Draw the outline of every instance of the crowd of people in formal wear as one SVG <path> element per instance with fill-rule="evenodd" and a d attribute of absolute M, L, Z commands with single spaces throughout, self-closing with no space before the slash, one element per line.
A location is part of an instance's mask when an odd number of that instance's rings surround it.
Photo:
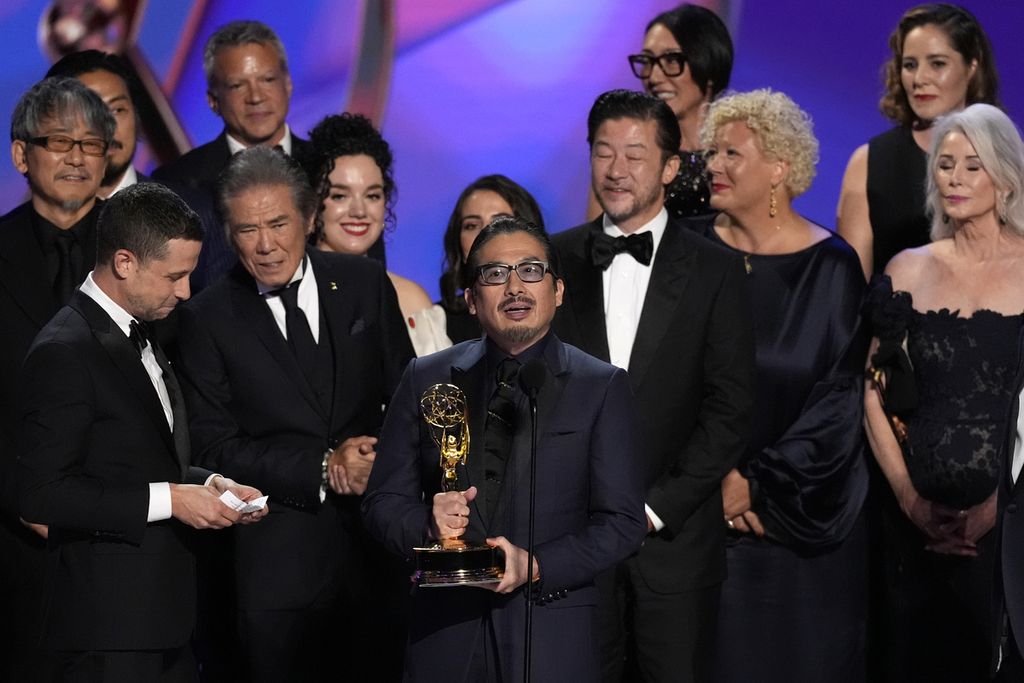
<path fill-rule="evenodd" d="M 810 115 L 782 91 L 730 91 L 734 46 L 724 21 L 707 8 L 685 3 L 650 20 L 636 53 L 623 57 L 640 87 L 597 94 L 586 119 L 591 175 L 587 223 L 547 227 L 530 190 L 495 169 L 460 192 L 444 231 L 440 300 L 384 264 L 384 238 L 395 226 L 394 150 L 369 118 L 350 112 L 325 117 L 303 139 L 285 123 L 292 89 L 285 48 L 270 26 L 251 20 L 228 22 L 209 37 L 203 58 L 210 108 L 225 124 L 219 136 L 145 176 L 133 166 L 138 126 L 136 76 L 124 58 L 92 50 L 68 54 L 21 97 L 11 117 L 12 162 L 27 181 L 30 199 L 0 219 L 0 528 L 3 605 L 0 681 L 432 681 L 915 682 L 1024 681 L 1024 502 L 1019 482 L 1024 456 L 1024 141 L 999 103 L 997 66 L 983 27 L 962 7 L 936 2 L 907 9 L 890 36 L 880 109 L 895 125 L 853 152 L 842 181 L 835 227 L 815 224 L 793 206 L 814 181 L 820 150 Z M 415 580 L 416 550 L 491 546 L 499 563 L 495 578 L 437 586 Z M 429 398 L 440 386 L 456 407 L 440 427 Z"/>

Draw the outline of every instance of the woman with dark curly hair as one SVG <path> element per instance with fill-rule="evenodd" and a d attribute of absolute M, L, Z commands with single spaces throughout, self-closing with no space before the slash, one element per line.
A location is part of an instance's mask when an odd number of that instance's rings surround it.
<path fill-rule="evenodd" d="M 468 252 L 480 230 L 499 216 L 511 216 L 521 218 L 543 229 L 544 224 L 540 209 L 536 201 L 526 189 L 504 175 L 495 174 L 479 177 L 462 191 L 451 214 L 444 236 L 444 271 L 440 279 L 441 303 L 446 315 L 448 337 L 455 343 L 480 337 L 482 331 L 474 316 L 470 314 L 462 294 L 463 269 Z"/>
<path fill-rule="evenodd" d="M 366 117 L 356 114 L 344 113 L 325 117 L 309 134 L 314 153 L 309 169 L 313 189 L 318 193 L 319 201 L 311 240 L 319 249 L 365 256 L 387 226 L 394 226 L 393 204 L 396 192 L 392 171 L 393 156 L 390 147 Z M 389 276 L 398 296 L 398 301 L 417 355 L 424 355 L 452 345 L 444 333 L 444 315 L 440 307 L 434 306 L 424 289 L 416 283 L 389 271 Z"/>
<path fill-rule="evenodd" d="M 905 13 L 888 41 L 893 57 L 884 65 L 885 91 L 879 106 L 884 115 L 898 125 L 889 131 L 875 137 L 854 152 L 845 170 L 837 212 L 837 230 L 857 251 L 866 275 L 881 271 L 897 252 L 929 243 L 929 222 L 925 214 L 926 151 L 931 143 L 933 123 L 942 116 L 978 102 L 998 105 L 998 80 L 989 40 L 973 15 L 965 9 L 948 3 L 918 5 Z"/>

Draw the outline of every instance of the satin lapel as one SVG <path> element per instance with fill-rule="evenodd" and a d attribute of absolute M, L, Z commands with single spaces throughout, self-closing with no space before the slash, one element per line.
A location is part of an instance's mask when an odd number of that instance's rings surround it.
<path fill-rule="evenodd" d="M 563 264 L 565 286 L 570 293 L 573 314 L 587 352 L 607 362 L 609 358 L 609 353 L 604 311 L 603 288 L 603 272 L 591 263 L 589 254 L 591 241 L 596 233 L 602 231 L 600 219 L 590 224 L 584 238 L 575 247 Z"/>
<path fill-rule="evenodd" d="M 571 376 L 565 356 L 565 346 L 556 336 L 549 340 L 544 352 L 544 358 L 547 369 L 547 377 L 537 397 L 537 425 L 538 445 L 540 444 L 548 424 L 555 413 L 565 387 Z M 511 492 L 516 501 L 516 513 L 524 519 L 528 512 L 530 476 L 531 440 L 531 430 L 529 404 L 528 399 L 524 398 L 522 411 L 519 418 L 522 422 L 517 428 L 514 477 Z M 503 495 L 499 502 L 494 514 L 494 520 L 504 519 L 511 496 Z M 502 531 L 510 534 L 519 524 L 519 520 L 512 520 L 512 528 Z"/>
<path fill-rule="evenodd" d="M 259 296 L 256 284 L 240 264 L 229 274 L 233 284 L 232 297 L 233 312 L 245 327 L 251 327 L 279 368 L 299 390 L 305 400 L 317 414 L 323 416 L 323 411 L 294 356 L 285 338 L 278 327 L 265 301 Z"/>
<path fill-rule="evenodd" d="M 76 290 L 69 303 L 88 323 L 94 335 L 137 396 L 144 410 L 150 417 L 165 443 L 169 454 L 174 456 L 175 444 L 161 402 L 136 348 L 110 318 L 102 308 L 86 295 Z"/>
<path fill-rule="evenodd" d="M 163 372 L 163 377 L 171 404 L 174 424 L 173 433 L 173 441 L 181 472 L 182 480 L 184 480 L 191 460 L 190 451 L 190 443 L 187 416 L 182 393 L 174 372 L 169 361 L 161 348 L 157 343 L 153 347 L 155 357 Z"/>
<path fill-rule="evenodd" d="M 52 292 L 52 287 L 46 276 L 47 269 L 42 251 L 32 231 L 31 216 L 28 207 L 22 207 L 18 216 L 6 221 L 0 230 L 0 282 L 30 319 L 41 329 L 60 308 Z"/>
<path fill-rule="evenodd" d="M 682 300 L 696 260 L 696 251 L 686 248 L 681 231 L 685 229 L 670 221 L 663 236 L 656 255 L 630 357 L 629 372 L 631 386 L 635 389 L 640 386 L 655 357 L 655 353 L 669 326 L 675 318 L 676 310 Z"/>
<path fill-rule="evenodd" d="M 321 320 L 326 323 L 327 329 L 321 329 L 321 344 L 325 340 L 323 335 L 328 332 L 333 349 L 334 375 L 332 404 L 333 408 L 330 414 L 324 417 L 330 422 L 337 416 L 345 416 L 351 411 L 339 409 L 339 403 L 351 394 L 344 389 L 346 362 L 366 362 L 366 358 L 354 358 L 349 345 L 351 334 L 351 327 L 354 321 L 356 293 L 343 290 L 336 275 L 330 272 L 326 263 L 310 251 L 312 269 L 317 283 L 319 301 L 321 309 Z M 332 435 L 339 426 L 332 423 L 330 427 Z"/>
<path fill-rule="evenodd" d="M 451 382 L 462 390 L 466 397 L 469 416 L 470 449 L 467 458 L 467 464 L 457 469 L 460 489 L 464 490 L 478 482 L 482 485 L 484 436 L 487 402 L 490 396 L 484 395 L 486 365 L 485 354 L 485 342 L 481 340 L 472 344 L 462 356 L 453 363 L 451 370 Z M 469 528 L 477 527 L 485 534 L 488 526 L 481 510 L 474 501 L 470 505 L 472 512 Z"/>

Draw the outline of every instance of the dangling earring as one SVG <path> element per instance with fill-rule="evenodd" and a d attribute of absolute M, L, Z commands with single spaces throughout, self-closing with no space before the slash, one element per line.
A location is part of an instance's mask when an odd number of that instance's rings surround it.
<path fill-rule="evenodd" d="M 1000 197 L 997 203 L 997 216 L 998 222 L 1001 226 L 1005 226 L 1007 224 L 1006 213 L 1006 207 L 1007 197 Z"/>
<path fill-rule="evenodd" d="M 998 215 L 998 221 L 1001 226 L 1005 226 L 1007 224 L 1007 220 L 1005 215 L 1001 213 L 999 214 Z"/>
<path fill-rule="evenodd" d="M 777 214 L 777 206 L 776 191 L 774 186 L 771 187 L 770 195 L 769 216 L 773 219 Z"/>
<path fill-rule="evenodd" d="M 942 215 L 942 220 L 943 224 L 948 224 L 949 222 L 949 218 L 948 214 L 944 213 Z"/>

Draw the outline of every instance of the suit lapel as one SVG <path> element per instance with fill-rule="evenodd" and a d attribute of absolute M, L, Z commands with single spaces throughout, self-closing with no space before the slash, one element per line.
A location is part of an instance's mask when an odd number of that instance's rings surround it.
<path fill-rule="evenodd" d="M 321 343 L 329 342 L 333 347 L 334 378 L 333 387 L 332 410 L 326 418 L 331 421 L 334 417 L 346 415 L 348 411 L 339 410 L 339 403 L 346 399 L 350 394 L 344 390 L 345 360 L 351 358 L 353 354 L 349 353 L 348 347 L 355 315 L 355 297 L 353 292 L 344 291 L 338 274 L 331 271 L 325 259 L 321 259 L 315 251 L 309 250 L 310 266 L 316 279 L 321 316 L 321 321 L 326 324 L 326 329 L 321 329 Z M 331 424 L 332 434 L 337 425 Z"/>
<path fill-rule="evenodd" d="M 299 390 L 305 400 L 315 412 L 326 420 L 323 409 L 305 378 L 285 338 L 278 327 L 268 306 L 258 292 L 256 283 L 240 263 L 234 269 L 229 276 L 233 284 L 232 297 L 232 306 L 239 319 L 245 321 L 245 327 L 251 327 L 272 358 L 279 368 Z"/>
<path fill-rule="evenodd" d="M 602 230 L 600 218 L 591 223 L 584 238 L 576 246 L 563 265 L 565 272 L 565 286 L 570 292 L 573 312 L 581 338 L 587 346 L 587 352 L 607 362 L 610 356 L 609 352 L 604 311 L 603 289 L 603 272 L 590 262 L 590 244 L 596 234 Z"/>
<path fill-rule="evenodd" d="M 87 321 L 95 337 L 104 349 L 139 399 L 143 408 L 154 424 L 172 455 L 176 453 L 175 444 L 161 402 L 136 348 L 97 303 L 80 291 L 76 291 L 68 304 L 74 309 Z"/>
<path fill-rule="evenodd" d="M 152 341 L 154 354 L 163 372 L 163 377 L 171 404 L 174 424 L 173 435 L 174 450 L 178 460 L 183 481 L 191 460 L 187 415 L 181 390 L 170 363 L 160 346 Z"/>
<path fill-rule="evenodd" d="M 0 232 L 0 282 L 11 294 L 12 298 L 39 328 L 43 328 L 60 307 L 52 291 L 52 287 L 46 276 L 47 270 L 42 251 L 32 230 L 31 205 L 26 204 L 19 207 L 17 216 L 13 216 Z"/>
<path fill-rule="evenodd" d="M 467 464 L 457 469 L 460 491 L 479 483 L 478 488 L 482 492 L 484 435 L 487 402 L 489 398 L 484 391 L 486 378 L 485 341 L 479 340 L 469 345 L 467 351 L 451 366 L 451 382 L 462 390 L 466 398 L 469 417 L 470 448 L 467 458 Z M 473 512 L 470 521 L 470 527 L 476 526 L 485 532 L 488 526 L 481 509 L 474 500 L 470 505 Z"/>
<path fill-rule="evenodd" d="M 682 299 L 697 257 L 695 250 L 686 249 L 681 226 L 669 221 L 655 257 L 633 346 L 630 354 L 629 375 L 631 385 L 635 390 L 642 382 L 654 359 L 656 351 L 670 324 L 675 318 L 675 311 Z"/>

